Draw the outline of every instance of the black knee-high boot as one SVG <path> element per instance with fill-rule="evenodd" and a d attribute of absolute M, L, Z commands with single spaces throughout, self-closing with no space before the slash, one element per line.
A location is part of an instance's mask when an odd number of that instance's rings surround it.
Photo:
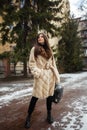
<path fill-rule="evenodd" d="M 53 118 L 51 114 L 52 104 L 52 96 L 49 96 L 47 99 L 46 103 L 47 107 L 47 120 L 49 124 L 53 123 Z"/>
<path fill-rule="evenodd" d="M 34 110 L 36 103 L 38 99 L 39 98 L 33 97 L 32 96 L 28 110 L 28 114 L 26 118 L 25 124 L 25 128 L 30 128 L 30 123 L 31 115 Z"/>

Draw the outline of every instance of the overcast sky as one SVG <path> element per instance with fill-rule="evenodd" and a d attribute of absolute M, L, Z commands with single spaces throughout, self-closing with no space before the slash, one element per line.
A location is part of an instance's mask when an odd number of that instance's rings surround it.
<path fill-rule="evenodd" d="M 71 15 L 72 14 L 76 15 L 74 16 L 76 17 L 80 17 L 82 15 L 82 11 L 80 11 L 79 7 L 82 1 L 83 0 L 69 0 L 70 4 Z"/>

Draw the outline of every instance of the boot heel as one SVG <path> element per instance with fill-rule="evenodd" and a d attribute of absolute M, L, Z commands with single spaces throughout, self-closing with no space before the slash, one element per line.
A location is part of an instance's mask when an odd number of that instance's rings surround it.
<path fill-rule="evenodd" d="M 31 124 L 30 126 L 30 118 L 31 117 L 27 116 L 24 127 L 27 129 L 30 128 Z"/>
<path fill-rule="evenodd" d="M 54 121 L 52 116 L 51 118 L 47 118 L 47 122 L 50 124 L 52 124 Z"/>
<path fill-rule="evenodd" d="M 51 117 L 51 113 L 52 112 L 48 111 L 47 116 L 47 122 L 50 124 L 54 122 L 54 120 L 52 116 Z"/>

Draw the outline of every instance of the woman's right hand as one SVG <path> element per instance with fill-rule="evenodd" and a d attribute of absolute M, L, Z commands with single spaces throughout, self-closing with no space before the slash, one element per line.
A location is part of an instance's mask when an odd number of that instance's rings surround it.
<path fill-rule="evenodd" d="M 51 64 L 50 67 L 50 69 L 54 70 L 54 68 Z"/>

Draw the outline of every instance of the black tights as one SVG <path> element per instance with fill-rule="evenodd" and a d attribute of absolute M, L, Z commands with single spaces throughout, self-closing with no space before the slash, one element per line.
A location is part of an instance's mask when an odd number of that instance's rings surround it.
<path fill-rule="evenodd" d="M 33 96 L 31 99 L 28 110 L 29 117 L 31 115 L 34 110 L 36 103 L 38 99 L 39 98 L 37 98 Z M 51 111 L 52 101 L 52 96 L 49 96 L 46 100 L 47 111 Z"/>

